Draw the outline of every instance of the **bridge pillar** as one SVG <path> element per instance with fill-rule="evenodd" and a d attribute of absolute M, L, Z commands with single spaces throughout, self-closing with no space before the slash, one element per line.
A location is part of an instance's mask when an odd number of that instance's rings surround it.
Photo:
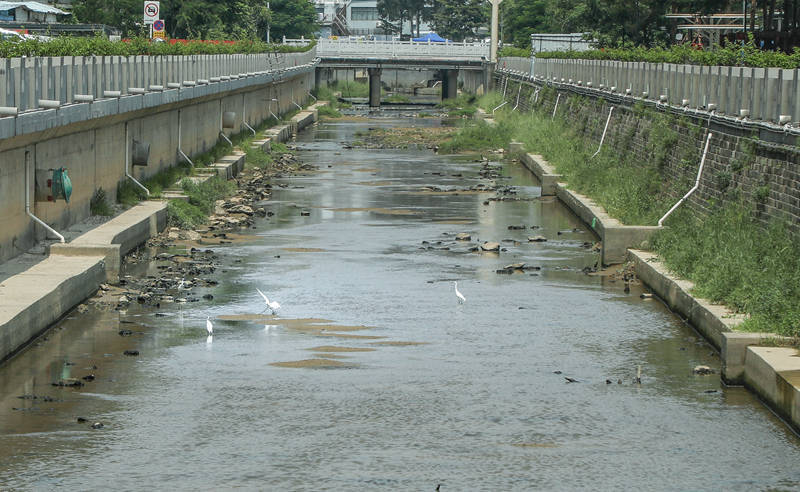
<path fill-rule="evenodd" d="M 380 81 L 382 69 L 380 68 L 368 68 L 369 82 L 369 107 L 380 107 L 381 91 L 381 85 Z"/>
<path fill-rule="evenodd" d="M 457 97 L 458 83 L 458 69 L 447 69 L 442 71 L 442 99 L 453 99 Z"/>

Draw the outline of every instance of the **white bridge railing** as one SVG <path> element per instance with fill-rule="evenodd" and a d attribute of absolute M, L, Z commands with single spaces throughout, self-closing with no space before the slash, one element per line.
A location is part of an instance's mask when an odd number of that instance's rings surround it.
<path fill-rule="evenodd" d="M 489 45 L 485 43 L 455 43 L 398 41 L 355 40 L 345 39 L 320 39 L 317 46 L 317 55 L 321 58 L 329 57 L 334 58 L 396 58 L 477 61 L 489 58 Z"/>
<path fill-rule="evenodd" d="M 260 72 L 274 72 L 310 63 L 316 58 L 315 49 L 306 52 L 280 53 L 161 56 L 80 56 L 0 58 L 0 107 L 21 112 L 28 110 L 40 109 L 42 100 L 53 101 L 60 105 L 76 102 L 76 95 L 90 96 L 96 99 L 103 98 L 107 92 L 119 92 L 119 96 L 132 93 L 132 88 L 150 90 L 154 86 L 159 86 L 162 90 L 174 84 L 178 85 L 199 84 L 201 80 L 211 81 Z"/>

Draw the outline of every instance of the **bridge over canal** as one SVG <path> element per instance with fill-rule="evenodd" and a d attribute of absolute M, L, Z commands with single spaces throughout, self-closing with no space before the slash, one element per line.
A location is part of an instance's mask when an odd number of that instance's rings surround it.
<path fill-rule="evenodd" d="M 317 56 L 320 60 L 316 73 L 318 86 L 328 71 L 339 69 L 367 69 L 369 76 L 370 95 L 369 100 L 370 106 L 380 106 L 380 80 L 383 69 L 420 70 L 437 70 L 441 73 L 443 99 L 456 97 L 459 77 L 464 81 L 465 86 L 475 89 L 482 87 L 487 88 L 490 82 L 491 66 L 489 59 L 489 45 L 485 43 L 450 43 L 399 41 L 387 41 L 336 39 L 320 39 L 316 48 Z"/>

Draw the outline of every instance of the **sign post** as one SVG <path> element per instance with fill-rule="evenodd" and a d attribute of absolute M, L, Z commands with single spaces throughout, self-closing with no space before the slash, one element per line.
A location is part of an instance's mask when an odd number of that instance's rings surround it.
<path fill-rule="evenodd" d="M 151 39 L 154 35 L 153 23 L 160 19 L 160 2 L 156 0 L 145 0 L 143 6 L 143 19 L 144 23 L 148 24 Z"/>

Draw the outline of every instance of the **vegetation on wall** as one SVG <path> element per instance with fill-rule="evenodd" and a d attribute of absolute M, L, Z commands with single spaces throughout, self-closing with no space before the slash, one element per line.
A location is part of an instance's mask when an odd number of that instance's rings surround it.
<path fill-rule="evenodd" d="M 766 230 L 753 219 L 753 205 L 741 200 L 719 208 L 709 217 L 697 217 L 685 210 L 668 220 L 669 227 L 661 231 L 654 237 L 652 246 L 669 268 L 679 275 L 695 282 L 694 294 L 715 302 L 723 303 L 737 311 L 749 315 L 741 328 L 750 331 L 775 333 L 800 337 L 800 278 L 796 273 L 800 267 L 800 244 L 791 235 L 780 219 L 774 219 Z"/>
<path fill-rule="evenodd" d="M 709 216 L 695 215 L 688 207 L 681 208 L 667 220 L 666 227 L 654 237 L 650 246 L 674 273 L 695 282 L 694 295 L 721 303 L 747 316 L 740 329 L 799 337 L 800 333 L 800 277 L 796 273 L 800 268 L 800 246 L 781 217 L 775 218 L 766 227 L 758 219 L 758 203 L 770 194 L 768 184 L 754 187 L 751 200 L 746 202 L 738 188 L 731 187 L 732 174 L 747 168 L 754 158 L 754 142 L 743 137 L 726 170 L 716 176 L 726 197 L 725 205 L 708 203 L 712 211 Z M 513 139 L 524 143 L 526 150 L 542 154 L 565 178 L 571 188 L 592 198 L 613 216 L 629 224 L 655 224 L 658 219 L 691 184 L 687 178 L 675 178 L 669 169 L 684 162 L 695 164 L 703 139 L 702 128 L 693 126 L 679 117 L 664 115 L 642 107 L 633 108 L 637 117 L 648 121 L 640 136 L 646 144 L 642 152 L 646 159 L 628 148 L 621 153 L 602 152 L 592 160 L 596 142 L 587 142 L 581 136 L 582 128 L 569 126 L 558 117 L 551 119 L 552 105 L 545 105 L 545 110 L 523 115 L 502 108 L 495 113 L 496 125 L 478 124 L 461 129 L 452 141 L 462 145 L 451 145 L 450 150 L 480 148 L 487 140 L 493 145 Z M 500 96 L 495 93 L 480 98 L 481 107 L 490 110 L 499 104 Z M 681 133 L 690 136 L 698 145 L 679 145 Z M 616 136 L 629 142 L 634 135 L 625 133 Z M 543 88 L 542 99 L 552 99 Z M 594 104 L 585 100 L 581 106 Z"/>

